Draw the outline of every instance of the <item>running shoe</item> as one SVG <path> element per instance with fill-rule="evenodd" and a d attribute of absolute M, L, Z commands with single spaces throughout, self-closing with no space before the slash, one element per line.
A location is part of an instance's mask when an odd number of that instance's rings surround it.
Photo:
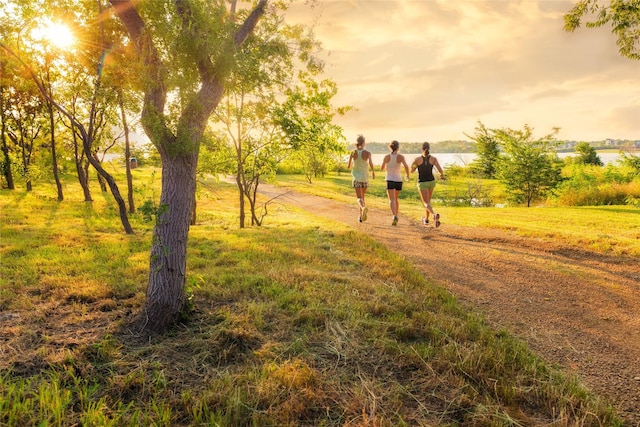
<path fill-rule="evenodd" d="M 398 221 L 398 217 L 396 216 L 393 217 L 392 226 L 397 226 Z"/>
<path fill-rule="evenodd" d="M 436 228 L 440 226 L 441 225 L 440 220 L 440 216 L 439 214 L 435 214 L 434 218 L 435 220 L 435 226 Z"/>
<path fill-rule="evenodd" d="M 367 215 L 368 209 L 369 208 L 365 207 L 362 209 L 361 222 L 368 220 L 367 219 Z"/>
<path fill-rule="evenodd" d="M 424 226 L 428 226 L 430 223 L 428 219 L 424 217 L 422 219 L 422 223 Z"/>

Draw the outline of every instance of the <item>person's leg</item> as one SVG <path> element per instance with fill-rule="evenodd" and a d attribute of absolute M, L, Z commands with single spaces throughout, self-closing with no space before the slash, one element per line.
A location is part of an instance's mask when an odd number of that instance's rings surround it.
<path fill-rule="evenodd" d="M 425 214 L 423 218 L 422 219 L 422 223 L 425 225 L 429 224 L 430 210 L 429 208 L 430 206 L 427 200 L 428 196 L 428 194 L 427 189 L 421 189 L 423 188 L 419 189 L 419 193 L 425 210 Z"/>
<path fill-rule="evenodd" d="M 361 211 L 361 217 L 362 221 L 366 221 L 367 220 L 367 216 L 368 208 L 366 207 L 365 196 L 367 188 L 368 187 L 363 187 L 362 186 L 360 195 L 359 200 Z"/>
<path fill-rule="evenodd" d="M 357 199 L 357 201 L 360 208 L 361 210 L 364 206 L 364 196 L 365 188 L 361 187 L 357 187 L 355 188 Z"/>
<path fill-rule="evenodd" d="M 397 201 L 398 201 L 397 196 L 397 190 L 393 189 L 388 189 L 387 191 L 388 193 L 390 205 L 391 212 L 393 216 L 392 223 L 393 226 L 397 225 L 398 218 L 397 217 L 398 208 Z"/>
<path fill-rule="evenodd" d="M 435 213 L 431 205 L 431 200 L 435 185 L 434 186 L 428 189 L 427 199 L 428 203 L 429 209 L 433 215 L 434 219 L 435 226 L 438 227 L 440 226 L 440 215 Z"/>
<path fill-rule="evenodd" d="M 431 202 L 432 192 L 433 194 L 433 190 L 432 188 L 428 188 L 426 189 L 422 189 L 421 188 L 420 193 L 423 203 L 424 208 L 425 206 L 425 217 L 428 221 L 430 214 L 435 215 L 435 212 L 434 212 L 430 202 Z"/>
<path fill-rule="evenodd" d="M 392 213 L 392 215 L 396 216 L 397 214 L 397 200 L 396 195 L 397 191 L 394 189 L 387 189 L 388 199 L 389 199 L 390 209 Z"/>

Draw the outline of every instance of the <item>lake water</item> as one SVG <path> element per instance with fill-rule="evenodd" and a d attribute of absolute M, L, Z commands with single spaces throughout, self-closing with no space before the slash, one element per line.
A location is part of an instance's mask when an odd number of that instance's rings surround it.
<path fill-rule="evenodd" d="M 476 159 L 476 153 L 434 153 L 433 155 L 437 158 L 440 164 L 443 168 L 450 165 L 467 166 Z M 597 154 L 605 165 L 617 162 L 621 157 L 618 152 L 605 152 Z M 372 159 L 375 167 L 379 167 L 381 164 L 383 159 L 386 154 L 372 154 Z M 420 154 L 409 154 L 403 153 L 408 164 L 410 167 L 414 158 L 420 156 Z M 576 153 L 558 153 L 559 158 L 563 158 L 571 156 L 576 156 Z"/>

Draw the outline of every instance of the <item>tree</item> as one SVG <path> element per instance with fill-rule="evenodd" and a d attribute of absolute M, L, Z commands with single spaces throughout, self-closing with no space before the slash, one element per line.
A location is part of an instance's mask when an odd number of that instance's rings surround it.
<path fill-rule="evenodd" d="M 20 174 L 24 178 L 27 191 L 32 191 L 33 187 L 33 180 L 37 177 L 38 172 L 33 166 L 33 161 L 34 149 L 39 138 L 46 124 L 44 118 L 45 107 L 41 98 L 35 85 L 28 81 L 16 82 L 16 86 L 12 87 L 9 103 L 11 106 L 7 123 L 7 134 L 13 143 L 19 153 L 19 157 L 21 161 L 20 168 Z"/>
<path fill-rule="evenodd" d="M 326 172 L 327 164 L 335 157 L 346 152 L 346 142 L 342 132 L 342 128 L 332 123 L 333 118 L 337 113 L 341 115 L 350 110 L 350 106 L 334 109 L 331 104 L 331 100 L 337 92 L 337 87 L 332 80 L 315 81 L 308 73 L 301 73 L 299 77 L 301 84 L 287 91 L 287 100 L 276 110 L 276 121 L 282 129 L 292 149 L 292 155 L 302 164 L 307 181 L 311 183 L 313 178 Z"/>
<path fill-rule="evenodd" d="M 498 166 L 498 174 L 500 179 L 505 185 L 509 193 L 509 199 L 517 203 L 526 202 L 527 207 L 531 207 L 531 202 L 545 195 L 559 184 L 561 179 L 561 163 L 553 149 L 557 143 L 554 136 L 559 131 L 558 127 L 550 134 L 538 139 L 533 138 L 532 129 L 526 124 L 524 130 L 501 129 L 492 131 L 495 136 L 505 150 L 505 156 L 501 157 Z"/>
<path fill-rule="evenodd" d="M 8 123 L 10 115 L 9 111 L 10 103 L 10 95 L 11 91 L 10 86 L 15 78 L 14 73 L 7 56 L 3 55 L 0 58 L 0 148 L 3 156 L 0 162 L 1 173 L 6 183 L 8 189 L 14 190 L 15 186 L 13 177 L 12 164 L 13 161 L 8 143 L 9 135 Z"/>
<path fill-rule="evenodd" d="M 239 202 L 239 227 L 244 229 L 246 220 L 246 200 L 249 204 L 249 213 L 251 217 L 251 225 L 261 225 L 264 215 L 257 212 L 257 192 L 261 178 L 267 175 L 275 174 L 277 164 L 284 158 L 287 149 L 276 126 L 274 125 L 270 115 L 272 104 L 276 102 L 273 94 L 263 94 L 253 97 L 246 93 L 235 93 L 225 99 L 216 112 L 217 119 L 225 125 L 227 132 L 224 139 L 231 142 L 233 160 L 235 167 L 235 179 L 238 190 Z"/>
<path fill-rule="evenodd" d="M 486 178 L 491 179 L 495 178 L 497 171 L 497 166 L 500 155 L 500 145 L 490 129 L 487 129 L 483 123 L 478 122 L 478 126 L 476 126 L 474 136 L 464 134 L 477 144 L 477 156 L 470 166 L 471 170 L 477 175 L 482 178 Z"/>
<path fill-rule="evenodd" d="M 260 177 L 269 171 L 269 166 L 283 150 L 279 148 L 280 142 L 274 135 L 269 113 L 277 98 L 291 78 L 293 66 L 291 50 L 279 19 L 271 19 L 263 18 L 263 23 L 238 50 L 237 59 L 227 80 L 225 94 L 213 115 L 212 126 L 223 128 L 226 134 L 223 138 L 232 148 L 235 167 L 235 178 L 239 200 L 239 227 L 244 229 L 246 220 L 246 201 L 249 202 L 252 225 L 261 224 L 261 219 L 256 216 L 256 195 Z"/>
<path fill-rule="evenodd" d="M 138 327 L 147 332 L 161 332 L 176 322 L 186 306 L 186 249 L 196 186 L 196 174 L 199 150 L 207 122 L 223 95 L 225 79 L 232 67 L 236 50 L 251 34 L 262 16 L 266 13 L 267 0 L 260 0 L 250 12 L 243 10 L 236 12 L 236 0 L 228 11 L 224 1 L 185 0 L 159 1 L 109 0 L 117 16 L 125 27 L 140 60 L 140 85 L 145 93 L 140 125 L 159 151 L 163 169 L 159 210 L 154 229 L 150 260 L 150 272 L 144 308 Z M 174 103 L 167 105 L 169 93 Z M 236 21 L 236 17 L 244 19 L 239 25 Z"/>
<path fill-rule="evenodd" d="M 640 156 L 636 156 L 630 153 L 626 153 L 622 152 L 622 154 L 620 162 L 621 164 L 630 168 L 633 170 L 636 176 L 640 176 Z"/>
<path fill-rule="evenodd" d="M 305 76 L 309 81 L 322 71 L 322 65 L 313 54 L 318 44 L 314 41 L 312 33 L 306 32 L 302 26 L 288 26 L 278 17 L 266 16 L 262 24 L 238 51 L 238 58 L 229 79 L 226 94 L 215 113 L 216 122 L 224 127 L 234 151 L 236 183 L 239 191 L 240 227 L 245 227 L 245 201 L 249 203 L 252 225 L 261 225 L 266 213 L 266 204 L 257 204 L 257 191 L 261 180 L 266 176 L 275 175 L 277 165 L 290 153 L 300 147 L 292 147 L 283 135 L 277 119 L 282 100 L 291 86 L 297 86 L 299 76 Z M 304 73 L 296 74 L 296 69 L 304 69 Z"/>
<path fill-rule="evenodd" d="M 595 28 L 611 23 L 612 31 L 616 36 L 620 54 L 631 59 L 640 60 L 640 0 L 612 0 L 608 1 L 596 0 L 579 0 L 564 17 L 565 23 L 564 27 L 565 31 L 572 32 L 581 26 L 583 19 L 589 17 L 594 19 L 585 23 L 587 28 Z"/>
<path fill-rule="evenodd" d="M 86 65 L 96 72 L 93 82 L 93 91 L 87 104 L 88 118 L 88 123 L 86 127 L 72 114 L 58 102 L 52 98 L 52 94 L 47 89 L 45 83 L 38 75 L 35 69 L 36 64 L 27 63 L 28 57 L 25 53 L 25 49 L 20 49 L 19 45 L 13 49 L 4 41 L 0 41 L 0 48 L 16 59 L 25 73 L 35 84 L 42 98 L 55 107 L 58 112 L 67 118 L 72 124 L 72 128 L 78 131 L 81 137 L 83 149 L 89 162 L 107 183 L 118 206 L 121 221 L 126 233 L 132 234 L 133 230 L 129 222 L 125 203 L 121 196 L 115 179 L 104 169 L 100 163 L 92 154 L 92 145 L 101 123 L 100 117 L 104 111 L 98 107 L 101 90 L 102 73 L 101 73 L 106 51 L 104 43 L 97 43 L 98 49 L 97 61 L 93 64 L 90 58 Z M 23 15 L 36 16 L 39 11 L 42 15 L 44 10 L 39 8 L 42 4 L 25 3 L 23 9 L 18 9 Z M 69 14 L 70 10 L 65 8 L 63 3 L 57 13 Z M 89 7 L 87 2 L 80 4 Z M 78 4 L 74 2 L 73 7 L 77 8 Z M 95 10 L 97 15 L 100 10 Z"/>
<path fill-rule="evenodd" d="M 49 122 L 49 147 L 51 151 L 52 165 L 52 171 L 56 185 L 57 193 L 57 201 L 63 201 L 64 199 L 62 184 L 59 176 L 58 163 L 58 157 L 56 147 L 56 109 L 49 99 L 53 100 L 53 86 L 54 84 L 52 75 L 51 58 L 49 51 L 45 51 L 45 59 L 42 76 L 40 78 L 46 91 L 47 91 L 48 96 L 45 100 L 46 109 Z"/>
<path fill-rule="evenodd" d="M 575 152 L 579 155 L 575 158 L 575 162 L 581 164 L 590 165 L 603 166 L 603 163 L 599 157 L 595 149 L 587 142 L 579 142 L 575 147 Z"/>

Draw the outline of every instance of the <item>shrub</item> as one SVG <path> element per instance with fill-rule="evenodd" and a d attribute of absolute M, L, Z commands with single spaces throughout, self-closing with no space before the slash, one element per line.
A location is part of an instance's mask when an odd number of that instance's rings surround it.
<path fill-rule="evenodd" d="M 462 177 L 467 176 L 469 169 L 469 167 L 465 167 L 453 164 L 448 165 L 443 168 L 446 177 Z"/>
<path fill-rule="evenodd" d="M 493 205 L 493 200 L 491 194 L 491 187 L 484 185 L 483 180 L 465 181 L 466 186 L 454 188 L 441 195 L 441 203 L 446 206 L 462 206 L 485 207 Z"/>
<path fill-rule="evenodd" d="M 573 164 L 567 164 L 562 170 L 564 180 L 557 190 L 552 200 L 558 205 L 565 206 L 625 205 L 623 204 L 633 204 L 628 201 L 639 196 L 640 182 L 634 175 L 628 166 L 618 166 L 610 165 L 603 167 L 593 165 Z"/>
<path fill-rule="evenodd" d="M 640 198 L 640 181 L 637 180 L 629 183 L 621 183 L 619 182 L 598 184 L 588 188 L 583 188 L 578 190 L 568 186 L 563 188 L 556 198 L 557 204 L 563 206 L 587 206 L 610 205 L 622 205 L 629 204 L 634 205 Z"/>

